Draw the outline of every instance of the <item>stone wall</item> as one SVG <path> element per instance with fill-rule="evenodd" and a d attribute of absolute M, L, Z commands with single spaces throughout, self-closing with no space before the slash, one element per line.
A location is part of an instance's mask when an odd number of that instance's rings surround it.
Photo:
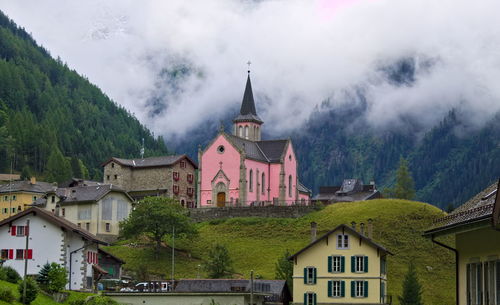
<path fill-rule="evenodd" d="M 232 207 L 210 208 L 199 208 L 190 210 L 190 216 L 194 221 L 199 222 L 217 219 L 240 217 L 258 217 L 281 218 L 298 218 L 316 210 L 316 206 L 265 206 L 263 207 Z"/>

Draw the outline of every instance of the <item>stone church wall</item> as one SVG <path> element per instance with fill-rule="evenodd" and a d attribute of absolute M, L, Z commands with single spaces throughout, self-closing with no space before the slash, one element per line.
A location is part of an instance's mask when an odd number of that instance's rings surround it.
<path fill-rule="evenodd" d="M 316 206 L 312 205 L 313 206 L 276 206 L 254 207 L 233 207 L 211 208 L 199 208 L 190 210 L 190 216 L 194 221 L 199 222 L 218 219 L 241 217 L 257 217 L 280 218 L 298 218 L 316 210 Z"/>

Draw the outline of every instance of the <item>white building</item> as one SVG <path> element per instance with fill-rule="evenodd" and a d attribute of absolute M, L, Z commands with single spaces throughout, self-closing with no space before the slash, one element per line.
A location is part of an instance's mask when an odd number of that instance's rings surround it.
<path fill-rule="evenodd" d="M 0 252 L 3 265 L 12 267 L 22 276 L 24 272 L 25 257 L 28 263 L 27 275 L 36 275 L 44 264 L 54 262 L 60 264 L 66 268 L 68 273 L 68 283 L 65 289 L 76 290 L 92 290 L 95 281 L 103 271 L 98 265 L 98 245 L 107 243 L 71 222 L 48 211 L 33 207 L 0 222 Z M 29 238 L 28 250 L 26 252 L 26 237 L 27 233 Z M 29 227 L 26 226 L 29 220 Z"/>

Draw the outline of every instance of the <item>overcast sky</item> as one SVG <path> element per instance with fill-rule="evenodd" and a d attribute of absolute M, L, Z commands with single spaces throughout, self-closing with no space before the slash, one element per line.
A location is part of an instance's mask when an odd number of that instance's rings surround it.
<path fill-rule="evenodd" d="M 157 134 L 169 136 L 184 134 L 207 118 L 220 118 L 228 108 L 236 109 L 241 101 L 246 77 L 246 61 L 251 60 L 252 80 L 258 110 L 268 129 L 280 131 L 300 127 L 319 103 L 330 97 L 334 108 L 346 102 L 345 96 L 356 89 L 362 88 L 366 95 L 369 108 L 365 119 L 375 127 L 397 125 L 403 115 L 417 116 L 427 127 L 435 124 L 452 108 L 458 108 L 467 114 L 468 124 L 481 124 L 500 108 L 500 1 L 494 0 L 266 0 L 261 1 L 239 0 L 87 0 L 83 1 L 37 0 L 0 0 L 0 9 L 31 33 L 38 42 L 101 88 L 111 98 L 128 109 Z M 396 86 L 387 81 L 381 68 L 403 58 L 417 58 L 417 80 L 410 86 Z M 183 66 L 188 66 L 191 72 L 173 82 L 165 76 Z"/>

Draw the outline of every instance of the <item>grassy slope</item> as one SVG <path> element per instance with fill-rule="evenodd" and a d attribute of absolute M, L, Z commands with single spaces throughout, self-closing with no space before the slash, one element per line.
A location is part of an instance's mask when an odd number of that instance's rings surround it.
<path fill-rule="evenodd" d="M 341 223 L 349 224 L 353 221 L 366 222 L 368 218 L 374 219 L 374 239 L 396 255 L 389 257 L 389 294 L 396 296 L 400 294 L 401 284 L 409 261 L 414 260 L 423 286 L 425 303 L 437 305 L 452 304 L 454 286 L 453 275 L 454 265 L 451 253 L 435 245 L 429 240 L 421 237 L 423 230 L 427 228 L 436 217 L 443 215 L 442 211 L 428 204 L 409 201 L 385 199 L 353 203 L 339 203 L 297 219 L 241 218 L 209 222 L 199 224 L 199 236 L 191 241 L 177 241 L 176 245 L 187 252 L 176 254 L 176 278 L 195 277 L 198 271 L 198 266 L 206 256 L 207 249 L 217 242 L 227 246 L 234 261 L 235 271 L 239 274 L 248 277 L 251 268 L 258 274 L 268 279 L 274 278 L 274 262 L 287 249 L 294 252 L 307 245 L 310 239 L 310 221 L 318 222 L 319 237 Z M 128 263 L 124 266 L 132 271 L 138 268 L 147 268 L 149 272 L 170 278 L 171 257 L 169 251 L 165 248 L 159 260 L 155 260 L 150 247 L 133 247 L 118 245 L 107 248 Z"/>
<path fill-rule="evenodd" d="M 37 297 L 30 305 L 53 305 L 68 304 L 72 301 L 80 299 L 84 299 L 93 294 L 87 293 L 77 292 L 71 291 L 68 299 L 63 303 L 57 303 L 51 298 L 43 294 L 39 293 Z M 23 304 L 17 301 L 19 298 L 18 285 L 3 281 L 0 281 L 0 287 L 6 287 L 11 289 L 16 297 L 16 301 L 12 303 L 7 303 L 0 300 L 0 305 L 21 305 Z"/>

